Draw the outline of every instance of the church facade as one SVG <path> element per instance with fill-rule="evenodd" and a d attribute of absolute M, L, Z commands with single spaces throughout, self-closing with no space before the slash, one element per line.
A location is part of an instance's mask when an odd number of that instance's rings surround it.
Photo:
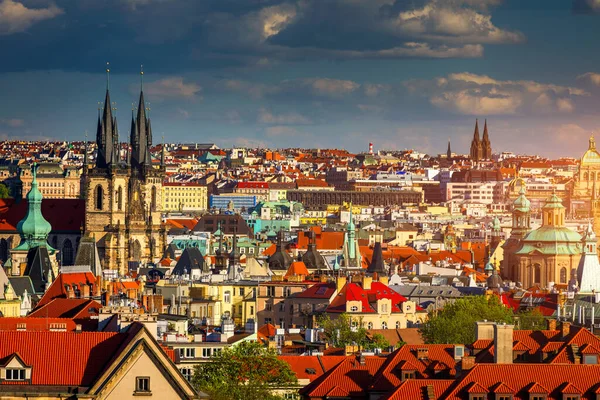
<path fill-rule="evenodd" d="M 130 262 L 152 263 L 158 262 L 166 245 L 166 229 L 161 220 L 163 207 L 162 188 L 165 173 L 164 154 L 159 165 L 153 167 L 150 150 L 152 143 L 152 130 L 144 99 L 143 86 L 140 92 L 137 114 L 132 110 L 130 138 L 126 153 L 122 156 L 117 120 L 113 115 L 109 90 L 107 86 L 103 110 L 99 111 L 96 136 L 97 154 L 94 167 L 90 169 L 86 159 L 83 176 L 86 206 L 85 233 L 96 240 L 101 262 L 103 269 L 117 270 L 121 275 L 125 273 Z"/>
<path fill-rule="evenodd" d="M 470 159 L 475 162 L 486 160 L 491 160 L 492 156 L 492 152 L 487 125 L 487 119 L 484 123 L 483 137 L 480 140 L 479 132 L 478 121 L 476 120 L 475 128 L 473 138 L 471 143 L 470 152 Z"/>

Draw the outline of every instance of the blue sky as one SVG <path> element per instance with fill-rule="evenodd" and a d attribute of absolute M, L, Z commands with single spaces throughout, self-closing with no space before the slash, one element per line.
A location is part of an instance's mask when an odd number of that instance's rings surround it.
<path fill-rule="evenodd" d="M 83 140 L 85 130 L 94 138 L 98 101 L 103 100 L 106 83 L 105 64 L 109 60 L 111 96 L 116 103 L 121 137 L 126 139 L 132 103 L 136 101 L 140 85 L 139 66 L 144 65 L 144 92 L 150 104 L 155 141 L 164 134 L 166 142 L 214 142 L 221 146 L 308 147 L 343 147 L 353 151 L 366 150 L 369 141 L 382 150 L 413 148 L 432 153 L 444 152 L 449 137 L 456 152 L 467 152 L 475 118 L 488 119 L 493 149 L 554 156 L 579 156 L 586 147 L 589 134 L 600 129 L 600 55 L 597 44 L 600 37 L 600 0 L 157 0 L 0 0 L 0 138 L 54 139 Z"/>

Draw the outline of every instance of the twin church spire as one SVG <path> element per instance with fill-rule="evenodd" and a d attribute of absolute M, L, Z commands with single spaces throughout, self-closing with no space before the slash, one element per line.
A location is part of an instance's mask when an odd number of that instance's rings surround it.
<path fill-rule="evenodd" d="M 474 161 L 488 160 L 492 158 L 492 154 L 491 143 L 489 137 L 487 125 L 487 119 L 484 124 L 483 136 L 481 140 L 479 136 L 479 131 L 478 120 L 476 120 L 475 128 L 470 150 L 470 158 Z"/>
<path fill-rule="evenodd" d="M 116 116 L 113 116 L 113 104 L 110 99 L 110 71 L 108 63 L 107 65 L 107 83 L 105 101 L 101 112 L 99 108 L 96 141 L 98 148 L 98 152 L 96 160 L 96 168 L 103 170 L 114 169 L 118 167 L 122 162 L 120 154 L 120 146 Z M 128 152 L 126 163 L 143 175 L 146 168 L 151 168 L 151 161 L 150 148 L 152 144 L 152 133 L 151 124 L 144 99 L 143 86 L 143 81 L 142 79 L 138 106 L 136 115 L 132 109 L 132 116 L 130 136 L 130 148 Z M 141 76 L 143 80 L 143 70 L 141 70 Z"/>

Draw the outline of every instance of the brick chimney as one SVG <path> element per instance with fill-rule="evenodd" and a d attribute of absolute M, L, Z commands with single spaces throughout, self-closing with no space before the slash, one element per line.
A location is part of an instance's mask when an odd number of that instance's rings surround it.
<path fill-rule="evenodd" d="M 90 286 L 90 285 L 83 283 L 85 284 L 81 284 L 81 297 L 84 298 L 89 298 L 91 293 Z"/>
<path fill-rule="evenodd" d="M 556 330 L 557 328 L 557 323 L 556 319 L 548 319 L 547 322 L 547 330 Z"/>
<path fill-rule="evenodd" d="M 560 324 L 561 337 L 564 339 L 568 334 L 569 336 L 571 323 L 564 321 Z"/>
<path fill-rule="evenodd" d="M 371 289 L 373 278 L 365 275 L 365 276 L 362 277 L 362 286 L 363 290 L 371 290 Z"/>
<path fill-rule="evenodd" d="M 422 348 L 417 348 L 417 359 L 421 360 L 428 359 L 428 348 L 426 347 Z"/>
<path fill-rule="evenodd" d="M 75 298 L 75 294 L 73 288 L 71 286 L 67 286 L 66 289 L 67 294 L 67 298 L 71 299 Z"/>
<path fill-rule="evenodd" d="M 494 324 L 494 362 L 498 364 L 512 364 L 513 360 L 513 335 L 514 325 L 498 324 Z"/>
<path fill-rule="evenodd" d="M 462 371 L 468 371 L 475 367 L 475 357 L 473 356 L 464 356 L 462 359 L 461 363 Z"/>

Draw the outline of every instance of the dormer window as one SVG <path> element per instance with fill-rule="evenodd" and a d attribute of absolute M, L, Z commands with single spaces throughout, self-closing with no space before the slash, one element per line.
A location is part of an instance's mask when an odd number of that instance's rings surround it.
<path fill-rule="evenodd" d="M 10 369 L 6 369 L 6 375 L 5 380 L 12 381 L 20 381 L 25 380 L 25 375 L 26 377 L 25 371 L 27 371 L 23 368 L 8 368 Z"/>

